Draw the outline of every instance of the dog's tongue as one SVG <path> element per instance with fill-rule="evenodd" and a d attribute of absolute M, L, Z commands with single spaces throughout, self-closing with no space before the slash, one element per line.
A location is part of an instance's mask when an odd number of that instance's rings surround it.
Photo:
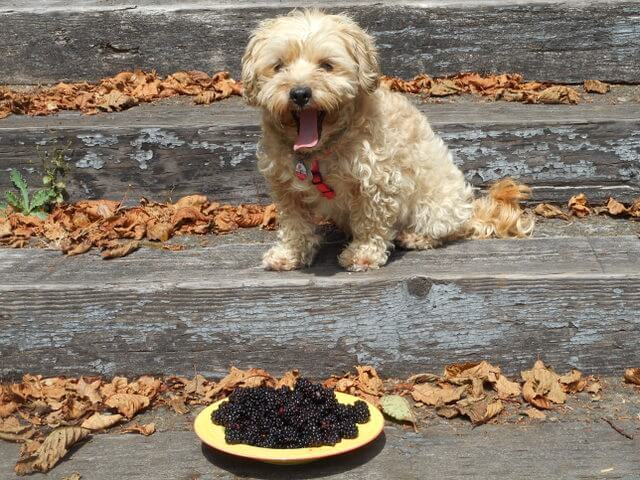
<path fill-rule="evenodd" d="M 318 113 L 316 109 L 310 108 L 300 111 L 299 124 L 299 132 L 294 144 L 294 151 L 303 148 L 310 148 L 315 146 L 319 142 L 318 125 Z"/>

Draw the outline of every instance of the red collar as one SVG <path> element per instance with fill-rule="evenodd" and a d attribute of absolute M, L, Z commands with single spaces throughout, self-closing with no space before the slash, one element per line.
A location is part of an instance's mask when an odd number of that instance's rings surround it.
<path fill-rule="evenodd" d="M 327 156 L 332 152 L 328 149 L 315 156 L 311 161 L 311 166 L 312 182 L 323 196 L 329 200 L 335 198 L 335 193 L 332 188 L 323 182 L 319 166 L 319 159 Z M 307 170 L 304 162 L 300 159 L 298 159 L 295 168 L 295 175 L 301 180 L 305 180 L 307 177 Z"/>

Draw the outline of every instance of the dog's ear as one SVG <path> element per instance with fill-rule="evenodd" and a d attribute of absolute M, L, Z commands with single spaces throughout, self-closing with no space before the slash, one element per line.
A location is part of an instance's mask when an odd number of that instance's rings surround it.
<path fill-rule="evenodd" d="M 352 20 L 348 18 L 343 18 L 344 33 L 347 35 L 347 46 L 354 57 L 358 66 L 358 78 L 361 88 L 368 93 L 375 91 L 379 84 L 380 72 L 377 51 L 373 38 L 361 28 Z"/>
<path fill-rule="evenodd" d="M 250 105 L 256 105 L 256 96 L 258 92 L 258 75 L 256 69 L 257 51 L 264 40 L 259 29 L 252 34 L 242 59 L 242 70 L 243 96 Z"/>

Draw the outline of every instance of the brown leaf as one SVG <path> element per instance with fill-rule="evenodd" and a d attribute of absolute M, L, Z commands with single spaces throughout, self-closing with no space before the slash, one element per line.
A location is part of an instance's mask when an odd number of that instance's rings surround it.
<path fill-rule="evenodd" d="M 0 238 L 2 238 L 7 237 L 12 235 L 12 227 L 9 221 L 6 221 L 2 219 L 0 219 Z"/>
<path fill-rule="evenodd" d="M 148 223 L 147 228 L 146 235 L 148 240 L 155 241 L 159 241 L 164 242 L 168 240 L 172 237 L 174 229 L 172 224 L 167 222 L 159 222 L 157 223 Z"/>
<path fill-rule="evenodd" d="M 516 382 L 511 381 L 507 379 L 504 375 L 500 375 L 495 383 L 494 387 L 500 399 L 506 399 L 512 397 L 518 397 L 521 393 L 521 389 L 520 385 Z"/>
<path fill-rule="evenodd" d="M 571 197 L 568 203 L 569 208 L 572 214 L 576 216 L 581 218 L 590 215 L 591 211 L 587 205 L 587 199 L 585 193 L 581 193 L 577 195 L 572 197 Z"/>
<path fill-rule="evenodd" d="M 285 373 L 283 377 L 278 380 L 275 385 L 275 388 L 280 388 L 284 386 L 288 387 L 292 390 L 294 388 L 300 375 L 298 370 L 294 369 Z"/>
<path fill-rule="evenodd" d="M 80 474 L 76 472 L 77 473 L 74 473 L 69 476 L 64 477 L 62 480 L 81 480 L 81 478 L 82 478 Z"/>
<path fill-rule="evenodd" d="M 452 95 L 457 94 L 463 90 L 452 80 L 448 79 L 442 79 L 437 81 L 429 90 L 429 94 L 432 96 L 439 97 Z"/>
<path fill-rule="evenodd" d="M 80 397 L 88 398 L 92 404 L 96 404 L 102 402 L 102 397 L 99 392 L 99 389 L 102 383 L 101 380 L 96 380 L 90 383 L 85 382 L 84 378 L 80 378 L 80 379 L 75 387 L 76 391 Z"/>
<path fill-rule="evenodd" d="M 12 414 L 18 409 L 18 405 L 15 401 L 10 401 L 6 403 L 0 403 L 0 418 L 8 417 L 8 416 Z"/>
<path fill-rule="evenodd" d="M 458 409 L 454 406 L 443 405 L 441 406 L 436 407 L 436 414 L 442 417 L 449 419 L 454 418 L 460 415 L 460 413 Z"/>
<path fill-rule="evenodd" d="M 468 388 L 466 385 L 455 387 L 451 387 L 447 385 L 443 387 L 434 385 L 427 383 L 414 385 L 411 394 L 415 401 L 421 402 L 427 405 L 438 406 L 451 403 L 459 400 Z"/>
<path fill-rule="evenodd" d="M 156 430 L 155 423 L 144 424 L 134 423 L 122 429 L 122 433 L 136 433 L 141 434 L 145 436 L 149 436 L 153 434 Z"/>
<path fill-rule="evenodd" d="M 558 380 L 562 386 L 563 390 L 567 393 L 576 393 L 580 392 L 584 390 L 587 384 L 587 380 L 583 378 L 581 372 L 575 369 L 574 368 L 571 372 L 566 374 L 559 377 Z"/>
<path fill-rule="evenodd" d="M 0 440 L 18 443 L 22 443 L 27 441 L 32 438 L 35 434 L 35 430 L 29 429 L 20 433 L 16 433 L 4 432 L 0 431 Z"/>
<path fill-rule="evenodd" d="M 261 228 L 267 230 L 272 230 L 276 228 L 277 224 L 277 209 L 275 204 L 269 204 L 264 210 L 263 217 L 261 225 Z"/>
<path fill-rule="evenodd" d="M 561 218 L 567 220 L 568 216 L 559 208 L 553 205 L 544 203 L 540 203 L 534 208 L 534 213 L 540 216 L 547 218 Z"/>
<path fill-rule="evenodd" d="M 561 85 L 556 85 L 545 89 L 538 95 L 538 102 L 548 104 L 578 104 L 581 98 L 580 93 L 572 88 Z"/>
<path fill-rule="evenodd" d="M 69 256 L 73 256 L 83 254 L 89 251 L 93 246 L 91 241 L 86 240 L 76 244 L 70 243 L 61 249 L 65 253 Z"/>
<path fill-rule="evenodd" d="M 421 373 L 412 376 L 407 379 L 407 383 L 415 384 L 419 383 L 432 382 L 440 381 L 440 377 L 438 375 L 430 373 Z"/>
<path fill-rule="evenodd" d="M 107 429 L 112 427 L 122 420 L 123 416 L 119 414 L 107 415 L 96 412 L 92 416 L 88 418 L 81 424 L 82 428 L 85 428 L 93 431 Z"/>
<path fill-rule="evenodd" d="M 172 396 L 167 403 L 173 410 L 175 412 L 181 415 L 183 415 L 190 412 L 189 408 L 186 405 L 184 398 L 179 396 Z"/>
<path fill-rule="evenodd" d="M 496 400 L 492 401 L 487 398 L 486 399 L 474 402 L 467 399 L 457 403 L 455 407 L 459 410 L 460 414 L 468 417 L 474 425 L 480 425 L 485 423 L 500 413 L 504 408 L 504 403 L 500 400 Z"/>
<path fill-rule="evenodd" d="M 640 385 L 640 368 L 629 368 L 625 370 L 624 374 L 624 378 L 626 382 L 631 383 L 636 385 Z"/>
<path fill-rule="evenodd" d="M 598 80 L 585 80 L 583 86 L 585 92 L 590 93 L 595 93 L 604 94 L 610 91 L 610 85 L 602 82 Z"/>
<path fill-rule="evenodd" d="M 566 402 L 566 395 L 561 386 L 559 380 L 560 376 L 546 367 L 542 361 L 537 360 L 532 369 L 521 373 L 522 377 L 525 381 L 522 392 L 524 399 L 535 407 L 542 409 L 550 409 L 553 403 L 560 404 Z"/>
<path fill-rule="evenodd" d="M 117 112 L 129 108 L 138 104 L 138 100 L 133 97 L 116 90 L 114 90 L 104 96 L 96 106 L 99 109 L 108 112 Z"/>
<path fill-rule="evenodd" d="M 612 197 L 609 197 L 606 207 L 607 212 L 611 215 L 616 216 L 624 215 L 628 213 L 628 209 L 621 203 L 616 200 Z"/>
<path fill-rule="evenodd" d="M 123 257 L 139 249 L 141 245 L 139 241 L 128 241 L 130 242 L 120 243 L 103 251 L 101 255 L 103 259 L 111 259 Z"/>
<path fill-rule="evenodd" d="M 524 413 L 530 418 L 542 420 L 546 418 L 546 414 L 543 412 L 535 408 L 530 408 L 524 411 Z"/>
<path fill-rule="evenodd" d="M 6 419 L 0 419 L 0 432 L 5 433 L 19 434 L 23 432 L 29 428 L 29 425 L 21 425 L 19 421 L 16 417 L 10 417 Z"/>
<path fill-rule="evenodd" d="M 62 427 L 51 432 L 32 457 L 21 461 L 16 465 L 15 470 L 18 475 L 26 475 L 37 471 L 44 473 L 48 471 L 56 465 L 67 453 L 71 446 L 84 439 L 89 435 L 90 430 L 79 427 Z"/>
<path fill-rule="evenodd" d="M 134 416 L 141 410 L 149 406 L 150 402 L 149 398 L 143 395 L 123 393 L 117 393 L 106 400 L 105 404 L 110 407 L 116 409 L 121 414 L 130 419 Z"/>

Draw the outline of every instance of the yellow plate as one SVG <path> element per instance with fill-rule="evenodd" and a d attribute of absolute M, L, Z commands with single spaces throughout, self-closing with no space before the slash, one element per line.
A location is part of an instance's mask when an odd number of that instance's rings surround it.
<path fill-rule="evenodd" d="M 213 423 L 210 415 L 227 399 L 223 399 L 209 406 L 199 413 L 194 422 L 194 429 L 199 438 L 206 444 L 220 451 L 237 456 L 274 464 L 299 464 L 345 453 L 365 445 L 377 438 L 384 426 L 384 420 L 380 411 L 375 407 L 366 401 L 370 414 L 370 420 L 364 424 L 358 424 L 358 436 L 353 439 L 344 439 L 333 446 L 327 446 L 291 449 L 272 449 L 240 444 L 228 444 L 225 440 L 224 427 Z M 352 395 L 336 392 L 336 399 L 343 404 L 352 404 L 361 399 Z"/>

